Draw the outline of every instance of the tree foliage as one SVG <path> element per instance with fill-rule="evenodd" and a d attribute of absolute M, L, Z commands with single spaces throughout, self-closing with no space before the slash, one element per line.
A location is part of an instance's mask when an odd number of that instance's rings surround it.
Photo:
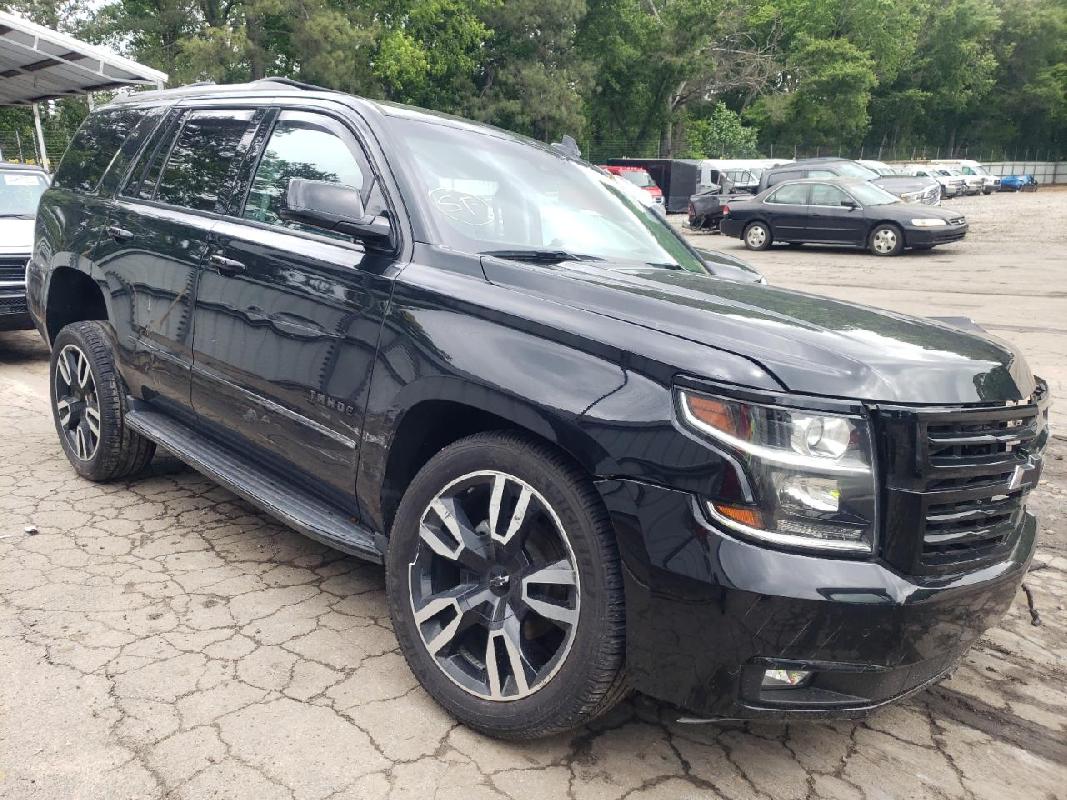
<path fill-rule="evenodd" d="M 1067 4 L 1062 0 L 365 0 L 11 0 L 2 7 L 115 49 L 170 74 L 173 85 L 199 80 L 234 82 L 278 74 L 378 98 L 419 105 L 481 119 L 543 139 L 575 134 L 589 156 L 747 153 L 770 146 L 935 146 L 945 149 L 999 147 L 1062 155 L 1067 149 Z M 46 125 L 65 130 L 80 119 L 77 101 L 63 101 Z M 0 126 L 26 124 L 26 110 L 0 110 Z"/>

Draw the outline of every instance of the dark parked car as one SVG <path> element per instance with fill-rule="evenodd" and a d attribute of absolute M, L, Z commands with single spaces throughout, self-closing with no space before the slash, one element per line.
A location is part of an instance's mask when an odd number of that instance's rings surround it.
<path fill-rule="evenodd" d="M 966 219 L 961 214 L 927 206 L 904 203 L 888 192 L 863 180 L 835 179 L 814 180 L 810 179 L 779 184 L 750 200 L 732 201 L 723 211 L 724 215 L 719 227 L 723 235 L 741 238 L 749 249 L 764 250 L 776 241 L 795 244 L 814 243 L 863 247 L 880 256 L 898 255 L 906 248 L 921 250 L 963 239 L 968 229 Z"/>
<path fill-rule="evenodd" d="M 765 170 L 762 174 L 758 189 L 759 193 L 782 182 L 810 178 L 831 178 L 835 177 L 850 178 L 868 181 L 882 188 L 906 202 L 939 206 L 942 194 L 941 185 L 933 178 L 909 175 L 883 175 L 852 160 L 837 158 L 817 158 L 800 160 Z"/>
<path fill-rule="evenodd" d="M 0 331 L 32 329 L 33 325 L 27 312 L 25 286 L 25 272 L 33 244 L 34 220 L 39 200 L 48 185 L 48 175 L 41 167 L 11 164 L 0 162 Z"/>
<path fill-rule="evenodd" d="M 446 116 L 270 80 L 128 96 L 92 113 L 79 130 L 41 204 L 29 277 L 30 312 L 51 348 L 50 397 L 59 441 L 76 473 L 92 481 L 127 479 L 146 465 L 158 444 L 295 529 L 344 552 L 384 564 L 389 608 L 401 651 L 428 693 L 465 724 L 497 736 L 523 739 L 579 726 L 636 688 L 703 718 L 857 716 L 939 679 L 1009 606 L 1032 557 L 1037 527 L 1025 504 L 1038 479 L 1047 432 L 1048 392 L 1014 347 L 981 333 L 756 284 L 717 279 L 662 217 L 596 168 L 526 138 Z"/>

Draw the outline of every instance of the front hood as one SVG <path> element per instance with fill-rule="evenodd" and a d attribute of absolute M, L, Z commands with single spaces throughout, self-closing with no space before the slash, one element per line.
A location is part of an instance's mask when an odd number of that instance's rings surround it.
<path fill-rule="evenodd" d="M 721 280 L 685 271 L 658 268 L 606 269 L 602 265 L 568 262 L 536 269 L 545 271 L 535 284 L 537 293 L 551 301 L 593 312 L 747 357 L 771 372 L 787 389 L 800 393 L 895 403 L 954 404 L 1013 401 L 1030 396 L 1035 382 L 1024 358 L 1011 345 L 984 334 L 969 333 L 945 324 L 772 287 Z M 493 259 L 482 260 L 487 278 L 497 285 L 530 286 L 530 282 L 514 270 L 528 271 L 532 267 Z M 714 357 L 709 352 L 709 375 Z"/>
<path fill-rule="evenodd" d="M 900 195 L 901 194 L 921 191 L 929 187 L 932 181 L 928 178 L 913 176 L 883 176 L 871 182 L 894 194 Z"/>
<path fill-rule="evenodd" d="M 34 219 L 0 218 L 0 255 L 16 255 L 27 254 L 27 259 L 33 248 L 34 226 Z"/>

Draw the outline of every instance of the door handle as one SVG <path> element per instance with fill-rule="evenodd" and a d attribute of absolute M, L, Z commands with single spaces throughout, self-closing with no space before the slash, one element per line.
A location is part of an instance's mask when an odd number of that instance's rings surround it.
<path fill-rule="evenodd" d="M 209 256 L 209 261 L 221 275 L 233 275 L 244 272 L 246 267 L 243 262 L 225 257 L 220 254 L 216 253 Z"/>
<path fill-rule="evenodd" d="M 111 225 L 106 228 L 107 234 L 116 241 L 120 242 L 133 237 L 133 235 L 130 231 L 115 225 Z"/>

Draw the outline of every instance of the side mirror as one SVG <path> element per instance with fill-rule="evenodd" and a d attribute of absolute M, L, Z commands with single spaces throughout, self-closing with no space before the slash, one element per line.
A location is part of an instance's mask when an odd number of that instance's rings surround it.
<path fill-rule="evenodd" d="M 284 208 L 279 215 L 284 219 L 364 239 L 392 241 L 392 230 L 388 217 L 367 215 L 359 192 L 351 187 L 333 183 L 292 177 L 289 183 Z"/>
<path fill-rule="evenodd" d="M 851 210 L 855 210 L 858 206 L 856 202 L 852 200 L 840 200 L 840 205 Z"/>

